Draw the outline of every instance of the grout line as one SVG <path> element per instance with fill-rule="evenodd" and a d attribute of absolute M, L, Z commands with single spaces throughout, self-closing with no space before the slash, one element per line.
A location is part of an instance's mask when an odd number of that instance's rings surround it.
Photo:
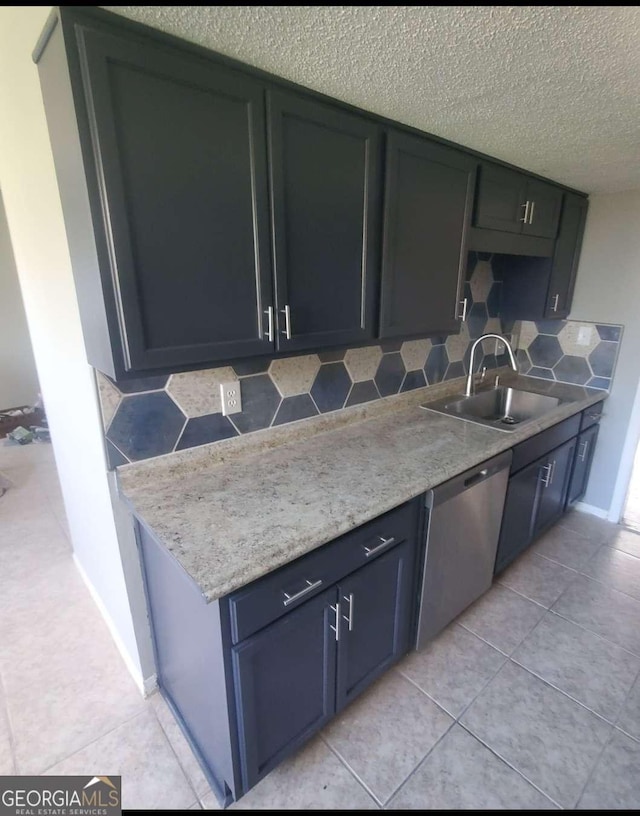
<path fill-rule="evenodd" d="M 581 789 L 574 803 L 573 808 L 576 809 L 583 796 L 586 789 L 593 776 L 594 773 L 604 753 L 612 741 L 615 732 L 615 728 L 612 728 L 610 733 L 592 765 L 590 769 L 584 784 Z"/>
<path fill-rule="evenodd" d="M 640 744 L 640 736 L 635 736 L 628 731 L 626 731 L 620 724 L 614 724 L 614 731 L 618 731 L 624 735 L 628 737 L 634 741 Z"/>
<path fill-rule="evenodd" d="M 320 737 L 325 745 L 336 757 L 351 775 L 361 786 L 372 799 L 379 809 L 383 809 L 384 805 L 371 790 L 368 786 L 360 777 L 347 761 L 335 747 L 321 733 Z"/>
<path fill-rule="evenodd" d="M 587 632 L 596 635 L 608 643 L 616 646 L 631 655 L 637 658 L 640 658 L 640 649 L 638 652 L 634 652 L 629 649 L 591 629 L 584 625 L 553 609 L 546 610 L 547 611 L 577 626 Z"/>
<path fill-rule="evenodd" d="M 547 607 L 543 604 L 533 599 L 509 585 L 504 583 L 499 579 L 494 582 L 499 585 L 503 588 L 507 589 L 513 592 L 528 601 L 535 604 L 539 607 L 548 611 L 550 610 L 550 607 Z M 565 589 L 559 597 L 561 597 L 564 593 Z M 555 604 L 557 601 L 552 602 Z"/>
<path fill-rule="evenodd" d="M 185 419 L 185 421 L 175 442 L 171 452 L 175 452 L 189 421 L 189 417 L 183 412 Z"/>

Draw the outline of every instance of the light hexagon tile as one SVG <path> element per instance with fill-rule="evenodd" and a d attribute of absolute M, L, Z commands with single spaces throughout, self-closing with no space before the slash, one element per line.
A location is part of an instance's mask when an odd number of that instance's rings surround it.
<path fill-rule="evenodd" d="M 173 374 L 168 382 L 166 390 L 180 407 L 188 418 L 193 418 L 209 414 L 218 413 L 222 410 L 219 384 L 225 382 L 238 380 L 233 367 L 223 367 L 213 369 Z"/>
<path fill-rule="evenodd" d="M 558 334 L 558 338 L 561 347 L 564 354 L 582 357 L 588 357 L 591 352 L 597 347 L 600 341 L 600 337 L 596 325 L 572 321 L 567 321 Z M 582 335 L 581 339 L 587 339 L 586 343 L 578 343 L 578 336 L 582 329 Z"/>
<path fill-rule="evenodd" d="M 462 361 L 470 341 L 469 332 L 467 325 L 463 323 L 458 334 L 449 336 L 446 341 L 446 346 L 449 362 L 455 362 Z"/>
<path fill-rule="evenodd" d="M 382 348 L 378 345 L 368 347 L 348 349 L 344 357 L 344 362 L 351 377 L 354 382 L 360 382 L 372 380 L 375 376 L 382 357 Z"/>
<path fill-rule="evenodd" d="M 491 263 L 485 260 L 479 260 L 476 265 L 470 279 L 470 285 L 474 303 L 487 301 L 492 286 L 494 281 Z"/>
<path fill-rule="evenodd" d="M 320 360 L 316 354 L 272 360 L 269 370 L 269 375 L 283 397 L 295 396 L 309 392 L 320 368 Z"/>
<path fill-rule="evenodd" d="M 400 352 L 407 371 L 416 371 L 424 367 L 428 356 L 432 346 L 431 339 L 424 339 L 407 341 L 403 343 Z"/>
<path fill-rule="evenodd" d="M 115 385 L 104 375 L 100 372 L 96 370 L 96 377 L 104 429 L 107 430 L 114 416 L 122 398 L 122 395 Z"/>
<path fill-rule="evenodd" d="M 535 322 L 529 321 L 519 321 L 519 325 L 517 333 L 517 347 L 526 351 L 538 335 L 538 331 Z"/>

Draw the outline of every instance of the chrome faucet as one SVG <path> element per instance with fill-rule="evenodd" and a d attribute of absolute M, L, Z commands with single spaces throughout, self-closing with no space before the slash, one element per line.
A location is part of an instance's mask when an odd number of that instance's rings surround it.
<path fill-rule="evenodd" d="M 474 361 L 476 348 L 484 340 L 490 338 L 496 339 L 504 344 L 509 355 L 511 368 L 517 373 L 518 369 L 515 356 L 508 340 L 500 335 L 492 333 L 487 333 L 476 339 L 471 348 L 469 363 L 469 372 L 466 381 L 464 396 L 468 397 L 472 395 L 474 391 Z"/>

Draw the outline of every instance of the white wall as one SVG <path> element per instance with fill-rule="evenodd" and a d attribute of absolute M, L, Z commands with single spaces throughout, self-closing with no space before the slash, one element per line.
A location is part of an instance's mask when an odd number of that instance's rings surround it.
<path fill-rule="evenodd" d="M 87 581 L 91 585 L 130 670 L 140 685 L 153 672 L 148 663 L 148 630 L 144 625 L 134 628 L 118 541 L 106 470 L 94 373 L 87 363 L 60 201 L 37 71 L 30 55 L 50 11 L 48 7 L 0 7 L 0 186 L 3 192 L 8 223 L 43 395 L 76 558 Z M 141 662 L 139 640 L 142 646 L 145 664 Z"/>
<path fill-rule="evenodd" d="M 0 193 L 0 410 L 23 405 L 32 405 L 38 396 L 39 388 L 32 348 L 8 229 L 3 201 Z"/>
<path fill-rule="evenodd" d="M 602 422 L 599 441 L 585 502 L 608 512 L 612 520 L 619 520 L 640 426 L 640 404 L 634 409 L 640 378 L 640 190 L 591 197 L 583 247 L 578 273 L 576 290 L 570 317 L 576 320 L 622 323 L 625 328 L 610 397 L 605 408 L 606 415 Z"/>

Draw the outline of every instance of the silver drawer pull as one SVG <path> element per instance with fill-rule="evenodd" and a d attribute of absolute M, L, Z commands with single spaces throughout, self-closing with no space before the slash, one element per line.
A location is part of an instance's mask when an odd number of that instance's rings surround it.
<path fill-rule="evenodd" d="M 582 449 L 579 455 L 580 460 L 583 462 L 585 461 L 587 453 L 589 446 L 589 441 L 587 440 L 583 440 L 582 445 Z"/>
<path fill-rule="evenodd" d="M 330 628 L 335 634 L 335 640 L 338 641 L 340 640 L 340 602 L 338 602 L 334 605 L 330 605 L 330 609 L 335 613 L 335 626 L 330 624 Z"/>
<path fill-rule="evenodd" d="M 363 547 L 366 557 L 370 557 L 380 551 L 386 547 L 391 545 L 395 543 L 395 537 L 391 537 L 387 539 L 379 535 L 378 538 L 381 543 L 374 547 L 368 547 L 364 544 Z"/>
<path fill-rule="evenodd" d="M 524 207 L 524 213 L 523 217 L 519 219 L 522 223 L 528 224 L 530 202 L 526 200 L 526 202 L 519 206 Z"/>
<path fill-rule="evenodd" d="M 348 623 L 348 630 L 351 632 L 353 629 L 353 622 L 354 600 L 354 596 L 353 592 L 348 595 L 343 596 L 344 601 L 346 601 L 349 605 L 348 615 L 342 615 L 343 619 Z"/>
<path fill-rule="evenodd" d="M 306 581 L 307 586 L 293 595 L 283 591 L 284 598 L 283 605 L 286 607 L 298 600 L 322 585 L 322 579 L 319 579 L 314 582 L 307 580 Z"/>
<path fill-rule="evenodd" d="M 545 488 L 551 484 L 552 473 L 553 467 L 552 463 L 548 463 L 541 468 L 540 475 L 540 479 Z"/>

